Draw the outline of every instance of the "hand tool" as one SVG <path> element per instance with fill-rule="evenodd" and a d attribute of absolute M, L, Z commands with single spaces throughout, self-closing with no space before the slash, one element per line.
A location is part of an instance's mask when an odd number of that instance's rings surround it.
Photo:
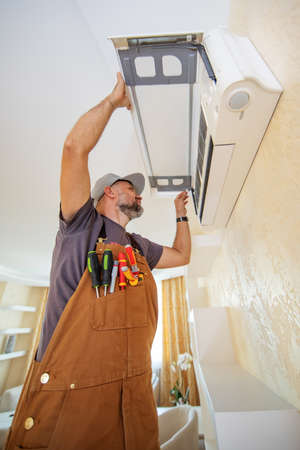
<path fill-rule="evenodd" d="M 125 276 L 121 268 L 127 266 L 127 262 L 126 257 L 122 252 L 119 252 L 118 256 L 119 264 L 119 285 L 122 291 L 123 290 L 124 290 L 126 286 L 126 281 Z"/>
<path fill-rule="evenodd" d="M 104 296 L 108 295 L 107 294 L 107 288 L 110 284 L 111 280 L 111 276 L 113 264 L 113 257 L 112 252 L 110 249 L 106 249 L 103 254 L 102 261 L 102 274 L 101 285 L 104 286 Z"/>
<path fill-rule="evenodd" d="M 101 269 L 96 251 L 89 251 L 88 253 L 87 264 L 88 270 L 90 273 L 92 281 L 92 285 L 96 290 L 96 295 L 98 299 L 99 297 L 99 291 L 98 289 L 100 285 L 100 275 Z"/>
<path fill-rule="evenodd" d="M 127 279 L 129 280 L 129 284 L 132 286 L 136 286 L 138 283 L 138 279 L 132 274 L 131 269 L 127 266 L 123 266 L 122 265 L 121 270 L 124 274 Z"/>
<path fill-rule="evenodd" d="M 131 269 L 133 274 L 139 281 L 143 280 L 143 274 L 141 273 L 140 272 L 138 268 L 135 256 L 134 251 L 131 245 L 127 244 L 125 247 L 131 265 Z"/>
<path fill-rule="evenodd" d="M 131 266 L 131 270 L 134 276 L 138 277 L 139 270 L 137 265 L 136 260 L 132 246 L 128 244 L 128 245 L 125 246 L 126 252 L 128 256 L 129 261 Z"/>
<path fill-rule="evenodd" d="M 112 271 L 111 279 L 110 288 L 109 292 L 112 293 L 114 292 L 116 279 L 117 278 L 118 270 L 119 261 L 118 260 L 114 260 L 114 263 Z"/>

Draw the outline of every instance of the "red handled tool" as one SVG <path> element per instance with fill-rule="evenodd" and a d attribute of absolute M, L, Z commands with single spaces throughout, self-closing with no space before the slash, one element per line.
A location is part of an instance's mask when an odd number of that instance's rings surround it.
<path fill-rule="evenodd" d="M 143 274 L 139 271 L 136 260 L 133 248 L 129 244 L 125 246 L 126 250 L 131 266 L 132 274 L 139 280 L 143 280 Z"/>
<path fill-rule="evenodd" d="M 131 270 L 134 276 L 138 278 L 139 270 L 137 266 L 136 260 L 133 249 L 129 244 L 125 246 L 129 261 L 131 266 Z"/>
<path fill-rule="evenodd" d="M 126 280 L 123 270 L 122 272 L 122 267 L 126 267 L 127 266 L 127 262 L 126 257 L 122 252 L 119 252 L 118 258 L 119 266 L 119 285 L 122 291 L 123 290 L 124 290 L 126 286 Z"/>
<path fill-rule="evenodd" d="M 138 280 L 133 274 L 128 266 L 126 265 L 121 267 L 121 270 L 124 274 L 126 278 L 127 279 L 128 279 L 130 285 L 132 286 L 136 286 L 138 284 Z"/>

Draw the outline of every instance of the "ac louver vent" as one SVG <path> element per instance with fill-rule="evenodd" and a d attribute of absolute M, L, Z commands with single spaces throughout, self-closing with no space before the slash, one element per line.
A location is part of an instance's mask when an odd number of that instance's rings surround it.
<path fill-rule="evenodd" d="M 204 114 L 201 107 L 200 120 L 199 134 L 198 145 L 198 150 L 196 170 L 195 177 L 195 188 L 193 192 L 194 200 L 194 204 L 197 216 L 200 209 L 200 204 L 199 206 L 201 188 L 203 181 L 202 175 L 204 162 L 205 150 L 205 146 L 207 134 L 207 126 Z"/>
<path fill-rule="evenodd" d="M 201 202 L 199 217 L 200 218 L 200 222 L 202 221 L 203 213 L 206 197 L 208 182 L 211 164 L 213 153 L 213 147 L 214 149 L 213 143 L 211 138 L 210 136 L 208 151 L 206 168 L 204 180 L 202 197 Z"/>

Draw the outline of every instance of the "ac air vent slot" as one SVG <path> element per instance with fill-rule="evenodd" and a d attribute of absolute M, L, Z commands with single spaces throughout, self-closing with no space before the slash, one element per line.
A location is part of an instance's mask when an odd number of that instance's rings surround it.
<path fill-rule="evenodd" d="M 200 172 L 200 174 L 202 174 L 202 170 L 204 159 L 205 148 L 205 144 L 207 132 L 207 126 L 204 114 L 202 109 L 201 107 L 200 122 L 199 140 L 198 155 L 198 161 L 197 165 Z"/>
<path fill-rule="evenodd" d="M 205 175 L 204 180 L 203 192 L 202 197 L 200 211 L 199 218 L 200 216 L 200 221 L 202 221 L 203 211 L 205 203 L 207 190 L 208 181 L 210 170 L 213 153 L 213 147 L 214 149 L 213 143 L 211 137 L 210 138 L 208 150 L 207 162 Z"/>

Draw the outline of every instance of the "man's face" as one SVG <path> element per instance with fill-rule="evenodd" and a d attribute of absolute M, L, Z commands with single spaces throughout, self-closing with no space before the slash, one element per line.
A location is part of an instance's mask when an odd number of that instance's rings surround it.
<path fill-rule="evenodd" d="M 137 218 L 141 216 L 143 212 L 143 208 L 141 205 L 142 197 L 137 194 L 132 184 L 126 181 L 117 181 L 112 187 L 118 194 L 118 206 L 121 211 L 131 220 Z"/>

